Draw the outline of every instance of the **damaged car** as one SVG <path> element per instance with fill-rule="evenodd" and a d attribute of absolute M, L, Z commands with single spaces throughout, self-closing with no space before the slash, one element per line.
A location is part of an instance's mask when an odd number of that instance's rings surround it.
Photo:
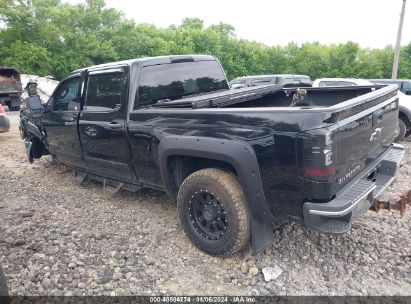
<path fill-rule="evenodd" d="M 256 254 L 271 244 L 273 237 L 273 222 L 278 217 L 290 217 L 321 233 L 342 234 L 350 230 L 353 222 L 370 209 L 403 208 L 409 201 L 407 196 L 399 202 L 375 201 L 393 181 L 404 153 L 404 147 L 393 142 L 398 114 L 397 85 L 320 88 L 303 87 L 287 88 L 274 84 L 230 90 L 224 71 L 216 57 L 201 55 L 180 55 L 135 59 L 83 68 L 70 73 L 57 87 L 45 106 L 34 96 L 29 99 L 21 120 L 21 132 L 30 162 L 48 153 L 57 161 L 73 169 L 79 182 L 87 178 L 98 180 L 115 191 L 122 189 L 136 191 L 142 188 L 151 188 L 167 192 L 171 199 L 177 202 L 178 216 L 182 227 L 190 240 L 208 254 L 227 256 L 250 246 Z"/>

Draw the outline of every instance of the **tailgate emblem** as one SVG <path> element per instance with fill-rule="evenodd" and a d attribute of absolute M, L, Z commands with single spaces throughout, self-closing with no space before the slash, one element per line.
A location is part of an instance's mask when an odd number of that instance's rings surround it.
<path fill-rule="evenodd" d="M 371 134 L 370 138 L 370 142 L 374 141 L 376 139 L 380 136 L 382 132 L 382 128 L 375 128 L 374 132 Z"/>

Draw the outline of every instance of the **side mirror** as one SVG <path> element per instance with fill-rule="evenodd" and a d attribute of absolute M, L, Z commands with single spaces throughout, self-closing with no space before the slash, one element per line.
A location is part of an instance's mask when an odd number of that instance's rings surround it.
<path fill-rule="evenodd" d="M 43 113 L 47 113 L 51 112 L 52 108 L 51 105 L 48 104 L 44 104 L 43 107 Z"/>

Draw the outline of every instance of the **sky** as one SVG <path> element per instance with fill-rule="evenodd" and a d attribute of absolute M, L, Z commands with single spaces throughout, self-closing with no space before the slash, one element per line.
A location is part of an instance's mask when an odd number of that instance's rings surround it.
<path fill-rule="evenodd" d="M 196 17 L 204 20 L 205 26 L 222 22 L 234 25 L 236 37 L 264 43 L 269 46 L 276 45 L 285 45 L 292 41 L 299 43 L 318 41 L 325 44 L 340 43 L 351 41 L 359 43 L 363 47 L 382 48 L 388 45 L 395 45 L 402 0 L 278 0 L 254 0 L 250 1 L 216 0 L 199 1 L 191 0 L 145 0 L 141 1 L 125 0 L 106 0 L 107 6 L 122 10 L 127 18 L 133 19 L 138 23 L 146 23 L 153 24 L 159 27 L 167 27 L 172 24 L 179 25 L 185 17 Z M 409 0 L 406 9 L 401 44 L 405 45 L 411 42 L 411 1 Z M 69 0 L 68 2 L 82 2 L 79 0 Z"/>

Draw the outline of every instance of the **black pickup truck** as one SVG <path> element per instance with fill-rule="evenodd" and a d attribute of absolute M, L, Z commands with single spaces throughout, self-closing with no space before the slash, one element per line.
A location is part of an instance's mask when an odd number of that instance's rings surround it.
<path fill-rule="evenodd" d="M 397 86 L 342 87 L 336 88 L 283 88 L 277 85 L 271 85 L 230 90 L 223 70 L 217 59 L 211 56 L 193 55 L 189 56 L 168 56 L 130 60 L 89 67 L 73 72 L 59 84 L 46 105 L 41 106 L 35 95 L 29 98 L 26 111 L 22 112 L 21 129 L 30 161 L 47 154 L 76 171 L 80 181 L 86 177 L 100 180 L 106 185 L 133 190 L 145 187 L 166 191 L 177 204 L 180 221 L 188 237 L 201 249 L 212 255 L 229 255 L 248 246 L 250 241 L 254 252 L 258 252 L 272 242 L 274 218 L 286 216 L 304 222 L 307 226 L 324 233 L 342 234 L 350 229 L 352 222 L 369 209 L 373 200 L 393 181 L 395 172 L 404 154 L 404 147 L 393 143 L 398 113 Z"/>

